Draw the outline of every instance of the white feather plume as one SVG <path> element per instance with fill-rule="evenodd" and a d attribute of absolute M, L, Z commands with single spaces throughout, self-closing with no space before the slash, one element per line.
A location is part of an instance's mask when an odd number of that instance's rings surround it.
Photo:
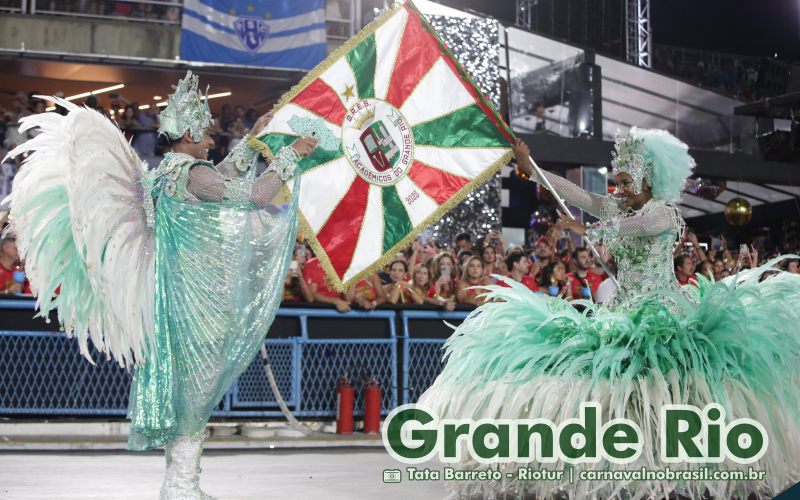
<path fill-rule="evenodd" d="M 29 154 L 14 182 L 11 198 L 11 219 L 39 309 L 43 315 L 57 308 L 60 322 L 68 333 L 77 336 L 82 354 L 90 359 L 88 344 L 89 338 L 98 351 L 116 359 L 123 367 L 141 360 L 153 336 L 154 266 L 154 232 L 147 227 L 143 204 L 144 191 L 140 180 L 148 170 L 117 127 L 100 113 L 57 98 L 46 97 L 70 111 L 64 116 L 50 112 L 21 119 L 21 131 L 38 129 L 38 135 L 11 151 L 8 156 Z M 59 285 L 62 291 L 57 298 L 52 295 Z"/>

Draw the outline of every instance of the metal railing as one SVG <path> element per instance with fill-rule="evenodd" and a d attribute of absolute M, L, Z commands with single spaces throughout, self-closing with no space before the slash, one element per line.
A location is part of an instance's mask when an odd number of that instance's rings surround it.
<path fill-rule="evenodd" d="M 183 0 L 117 0 L 113 1 L 99 0 L 0 0 L 0 11 L 23 13 L 52 15 L 87 18 L 121 20 L 137 22 L 152 22 L 169 25 L 180 25 L 182 21 Z M 326 11 L 326 32 L 329 40 L 342 41 L 349 39 L 357 30 L 354 14 L 355 8 L 351 3 L 329 2 Z"/>
<path fill-rule="evenodd" d="M 180 25 L 182 13 L 182 0 L 117 0 L 113 1 L 97 0 L 31 0 L 30 14 L 38 14 L 59 15 L 77 17 L 133 21 L 138 22 L 152 22 L 164 24 Z"/>
<path fill-rule="evenodd" d="M 0 12 L 19 13 L 23 13 L 27 10 L 27 6 L 28 0 L 0 0 Z"/>
<path fill-rule="evenodd" d="M 441 338 L 417 338 L 413 336 L 410 321 L 417 320 L 463 321 L 470 313 L 461 311 L 445 312 L 439 311 L 404 310 L 400 314 L 402 325 L 402 371 L 403 403 L 409 403 L 416 402 L 425 390 L 430 387 L 441 371 L 443 365 L 442 356 L 442 349 L 445 339 Z"/>
<path fill-rule="evenodd" d="M 299 417 L 332 417 L 336 412 L 335 388 L 339 379 L 346 374 L 356 387 L 355 415 L 363 414 L 363 393 L 358 384 L 368 377 L 376 380 L 383 387 L 381 411 L 385 414 L 398 405 L 397 370 L 397 339 L 395 325 L 396 315 L 394 311 L 351 312 L 344 315 L 329 309 L 282 309 L 277 312 L 278 317 L 299 319 L 300 336 L 282 339 L 268 337 L 265 342 L 279 389 L 288 406 Z M 256 359 L 229 390 L 229 402 L 223 401 L 223 409 L 215 414 L 221 416 L 279 416 L 280 412 L 265 375 L 261 360 Z M 349 339 L 318 339 L 309 337 L 309 319 L 381 320 L 387 322 L 389 338 Z"/>
<path fill-rule="evenodd" d="M 363 393 L 359 384 L 366 379 L 375 379 L 383 389 L 381 410 L 384 415 L 398 405 L 398 338 L 396 334 L 396 311 L 386 310 L 340 314 L 336 310 L 280 308 L 276 317 L 298 319 L 299 335 L 286 338 L 266 338 L 265 343 L 279 389 L 289 408 L 299 417 L 334 417 L 336 413 L 336 384 L 346 372 L 356 388 L 355 415 L 363 414 Z M 0 330 L 0 415 L 125 416 L 132 374 L 93 351 L 94 366 L 80 355 L 77 343 L 58 332 L 42 331 Z M 256 358 L 224 396 L 213 415 L 219 417 L 269 417 L 282 415 L 265 376 L 261 359 Z M 309 336 L 309 319 L 318 320 L 378 320 L 386 323 L 388 335 L 384 338 L 313 338 Z M 18 309 L 33 310 L 34 301 L 0 300 L 0 310 Z"/>

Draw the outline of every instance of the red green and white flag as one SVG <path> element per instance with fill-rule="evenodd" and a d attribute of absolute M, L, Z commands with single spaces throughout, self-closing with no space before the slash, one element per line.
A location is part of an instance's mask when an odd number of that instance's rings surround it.
<path fill-rule="evenodd" d="M 319 147 L 314 154 L 298 162 L 301 175 L 299 202 L 300 217 L 305 234 L 333 285 L 340 290 L 374 272 L 405 247 L 425 228 L 434 223 L 511 159 L 512 132 L 413 4 L 409 1 L 390 9 L 326 59 L 280 100 L 274 111 L 274 118 L 258 139 L 250 139 L 268 157 L 316 126 L 330 149 Z"/>

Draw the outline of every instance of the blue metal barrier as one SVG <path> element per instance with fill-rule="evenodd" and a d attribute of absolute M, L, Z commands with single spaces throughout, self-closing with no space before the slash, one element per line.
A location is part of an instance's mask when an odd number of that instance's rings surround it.
<path fill-rule="evenodd" d="M 383 389 L 382 411 L 384 415 L 398 405 L 396 312 L 389 309 L 367 312 L 353 311 L 344 315 L 333 310 L 281 308 L 277 313 L 278 317 L 298 318 L 300 336 L 287 338 L 266 338 L 265 343 L 277 384 L 288 406 L 300 417 L 333 417 L 336 413 L 336 383 L 347 372 L 356 389 L 355 414 L 363 414 L 363 392 L 360 384 L 367 376 L 376 379 Z M 125 416 L 131 375 L 92 350 L 95 367 L 80 355 L 77 343 L 58 332 L 0 330 L 0 414 L 12 414 Z M 260 417 L 281 415 L 265 375 L 262 360 L 259 355 L 224 396 L 214 415 L 228 417 Z M 389 338 L 367 339 L 309 339 L 308 322 L 309 318 L 368 319 L 387 321 Z M 0 309 L 33 309 L 34 301 L 0 300 Z"/>
<path fill-rule="evenodd" d="M 356 390 L 355 415 L 363 414 L 363 394 L 360 384 L 366 377 L 374 378 L 383 388 L 381 413 L 386 414 L 398 405 L 397 368 L 397 338 L 395 325 L 396 311 L 381 310 L 368 312 L 352 311 L 344 315 L 334 310 L 324 309 L 279 309 L 277 316 L 298 318 L 300 326 L 300 336 L 287 339 L 275 339 L 267 338 L 265 342 L 275 377 L 282 396 L 297 417 L 330 417 L 336 414 L 336 395 L 335 388 L 339 379 L 347 373 Z M 281 415 L 271 391 L 259 356 L 230 389 L 231 400 L 229 411 L 216 414 L 228 416 L 277 416 Z M 389 339 L 309 339 L 308 322 L 309 318 L 362 319 L 378 319 L 386 321 L 389 327 Z"/>
<path fill-rule="evenodd" d="M 0 334 L 0 413 L 15 414 L 87 415 L 108 416 L 126 414 L 130 381 L 130 375 L 113 361 L 108 361 L 92 349 L 95 366 L 80 355 L 77 342 L 58 332 L 28 332 L 2 330 Z"/>
<path fill-rule="evenodd" d="M 447 312 L 441 311 L 405 310 L 400 312 L 403 331 L 401 338 L 403 342 L 403 358 L 402 403 L 415 403 L 425 390 L 432 385 L 442 368 L 442 357 L 444 353 L 442 349 L 445 339 L 433 338 L 413 338 L 408 320 L 421 320 L 419 319 L 450 321 L 463 321 L 470 313 L 459 311 Z"/>

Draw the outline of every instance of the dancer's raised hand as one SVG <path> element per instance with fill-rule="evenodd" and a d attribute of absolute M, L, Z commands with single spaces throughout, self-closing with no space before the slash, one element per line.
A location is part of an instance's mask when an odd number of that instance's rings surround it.
<path fill-rule="evenodd" d="M 315 150 L 319 141 L 315 138 L 311 138 L 301 137 L 294 142 L 292 146 L 299 156 L 304 157 L 310 156 Z"/>
<path fill-rule="evenodd" d="M 534 170 L 530 158 L 530 148 L 519 138 L 515 138 L 514 143 L 512 147 L 519 169 L 528 176 L 532 175 Z"/>
<path fill-rule="evenodd" d="M 586 233 L 586 228 L 582 224 L 568 216 L 564 214 L 560 214 L 560 218 L 556 224 L 555 227 L 560 230 L 569 230 L 573 232 L 582 236 Z"/>
<path fill-rule="evenodd" d="M 252 133 L 257 136 L 262 133 L 267 126 L 273 118 L 273 114 L 271 112 L 267 112 L 260 117 L 258 119 L 255 123 L 252 129 Z"/>

